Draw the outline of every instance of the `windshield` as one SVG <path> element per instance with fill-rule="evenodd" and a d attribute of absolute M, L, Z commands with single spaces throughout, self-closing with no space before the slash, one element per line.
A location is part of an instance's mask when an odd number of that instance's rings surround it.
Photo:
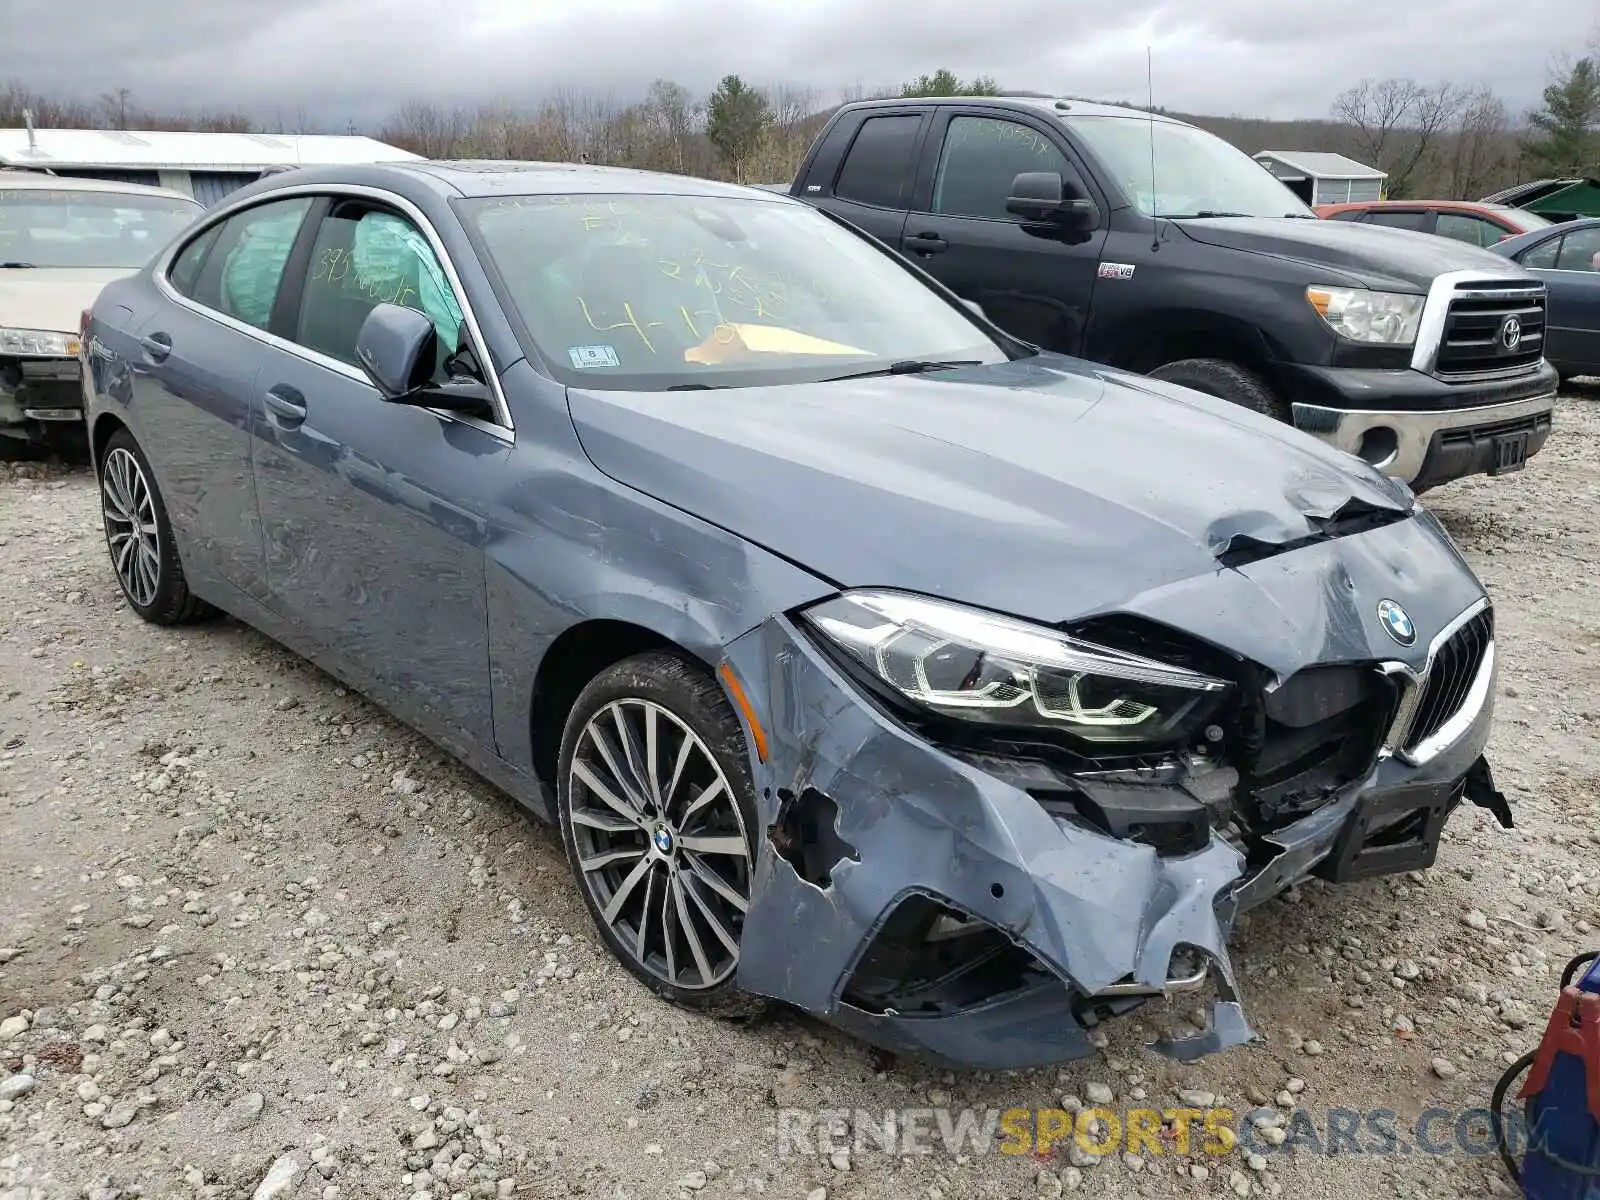
<path fill-rule="evenodd" d="M 116 192 L 41 188 L 0 188 L 0 262 L 40 268 L 100 268 L 135 269 L 142 266 L 201 210 L 201 205 L 180 198 Z"/>
<path fill-rule="evenodd" d="M 1085 141 L 1136 207 L 1145 215 L 1172 218 L 1224 215 L 1272 217 L 1314 216 L 1306 205 L 1255 160 L 1220 138 L 1192 126 L 1128 117 L 1084 116 L 1069 119 L 1070 128 Z"/>
<path fill-rule="evenodd" d="M 1008 355 L 965 315 L 879 249 L 805 205 L 740 198 L 661 195 L 536 195 L 457 202 L 478 234 L 536 348 L 561 380 L 575 387 L 649 390 L 812 381 L 930 362 L 1001 362 Z"/>

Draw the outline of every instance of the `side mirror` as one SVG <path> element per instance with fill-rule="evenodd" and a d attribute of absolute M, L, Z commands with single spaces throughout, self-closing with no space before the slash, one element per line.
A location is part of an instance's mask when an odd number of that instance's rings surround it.
<path fill-rule="evenodd" d="M 413 309 L 383 302 L 371 310 L 363 322 L 356 339 L 356 357 L 370 379 L 387 401 L 450 411 L 485 418 L 494 416 L 488 390 L 483 381 L 466 372 L 455 374 L 441 385 L 432 383 L 438 357 L 438 337 L 431 318 Z M 464 364 L 469 372 L 475 364 Z"/>
<path fill-rule="evenodd" d="M 1087 229 L 1099 224 L 1099 211 L 1093 201 L 1081 195 L 1076 185 L 1069 186 L 1058 172 L 1024 172 L 1015 176 L 1006 205 L 1007 211 L 1029 220 L 1055 222 L 1074 229 Z"/>
<path fill-rule="evenodd" d="M 356 341 L 356 357 L 369 377 L 387 400 L 399 400 L 423 388 L 432 377 L 437 357 L 437 334 L 431 320 L 419 311 L 384 302 L 372 309 L 362 323 Z"/>

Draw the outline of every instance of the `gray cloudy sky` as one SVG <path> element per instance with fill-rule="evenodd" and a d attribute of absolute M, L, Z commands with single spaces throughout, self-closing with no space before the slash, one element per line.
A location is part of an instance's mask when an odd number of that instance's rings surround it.
<path fill-rule="evenodd" d="M 845 86 L 890 84 L 943 65 L 963 74 L 988 73 L 1007 86 L 1119 99 L 1143 95 L 1145 44 L 1154 46 L 1157 102 L 1183 111 L 1273 117 L 1325 116 L 1332 96 L 1363 74 L 1489 83 L 1516 112 L 1536 103 L 1553 55 L 1580 52 L 1597 27 L 1595 0 L 1424 0 L 1184 0 L 754 0 L 5 0 L 8 30 L 0 51 L 0 82 L 13 78 L 35 89 L 90 98 L 120 85 L 147 107 L 237 107 L 268 116 L 280 105 L 288 120 L 299 107 L 325 123 L 376 122 L 406 99 L 531 101 L 561 86 L 609 89 L 630 97 L 659 75 L 703 91 L 729 71 L 753 81 L 815 86 L 831 102 Z"/>

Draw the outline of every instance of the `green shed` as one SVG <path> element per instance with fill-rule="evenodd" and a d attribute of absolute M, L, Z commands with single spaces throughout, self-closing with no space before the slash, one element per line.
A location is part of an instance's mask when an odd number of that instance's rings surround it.
<path fill-rule="evenodd" d="M 1579 217 L 1600 217 L 1600 180 L 1592 178 L 1569 178 L 1540 180 L 1517 185 L 1483 198 L 1483 203 L 1496 203 L 1525 209 L 1557 221 L 1573 219 Z"/>

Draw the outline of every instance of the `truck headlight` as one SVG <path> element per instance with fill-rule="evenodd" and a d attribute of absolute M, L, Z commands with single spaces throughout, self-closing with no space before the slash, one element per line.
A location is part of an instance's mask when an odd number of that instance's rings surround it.
<path fill-rule="evenodd" d="M 1342 337 L 1354 342 L 1394 346 L 1414 345 L 1417 337 L 1424 301 L 1422 296 L 1354 288 L 1313 286 L 1306 289 L 1306 297 L 1326 324 Z"/>
<path fill-rule="evenodd" d="M 77 334 L 48 331 L 0 327 L 0 354 L 21 357 L 77 357 L 79 350 L 79 338 Z"/>
<path fill-rule="evenodd" d="M 1230 684 L 1193 671 L 1079 640 L 1056 630 L 942 600 L 886 590 L 849 591 L 805 610 L 802 618 L 820 637 L 904 700 L 943 717 L 1016 730 L 1063 732 L 1089 742 L 1125 744 L 1169 741 L 1188 736 L 1214 710 Z"/>

